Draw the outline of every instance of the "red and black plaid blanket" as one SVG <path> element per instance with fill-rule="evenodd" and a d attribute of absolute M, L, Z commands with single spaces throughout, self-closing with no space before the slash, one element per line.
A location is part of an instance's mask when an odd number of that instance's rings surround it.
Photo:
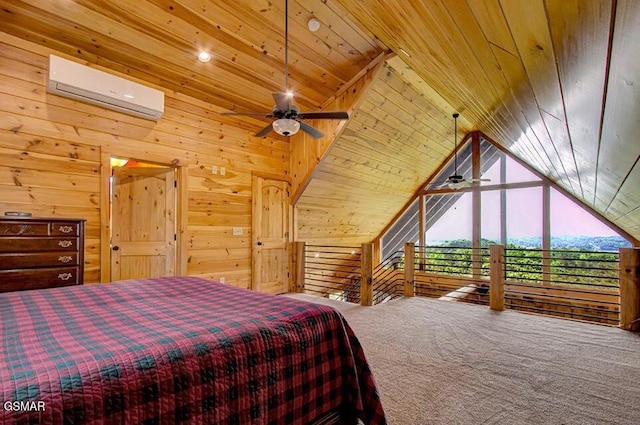
<path fill-rule="evenodd" d="M 361 419 L 365 424 L 385 424 L 385 418 L 371 373 L 359 343 L 343 317 L 330 307 L 239 289 L 193 277 L 182 277 L 119 282 L 105 285 L 80 286 L 0 294 L 0 395 L 0 424 L 11 424 L 306 424 L 333 409 L 340 409 L 345 417 Z"/>

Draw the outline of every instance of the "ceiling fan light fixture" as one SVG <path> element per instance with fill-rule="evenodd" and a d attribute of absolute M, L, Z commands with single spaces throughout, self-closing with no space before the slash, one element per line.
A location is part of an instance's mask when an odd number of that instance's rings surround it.
<path fill-rule="evenodd" d="M 274 131 L 279 134 L 285 136 L 290 136 L 295 134 L 299 131 L 300 127 L 300 123 L 293 119 L 286 118 L 282 118 L 273 122 L 272 126 Z"/>

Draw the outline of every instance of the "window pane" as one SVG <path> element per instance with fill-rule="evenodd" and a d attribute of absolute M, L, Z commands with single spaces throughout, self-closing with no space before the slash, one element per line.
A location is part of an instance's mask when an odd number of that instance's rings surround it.
<path fill-rule="evenodd" d="M 462 239 L 463 240 L 471 241 L 472 237 L 472 193 L 456 193 L 444 195 L 426 197 L 426 245 L 435 245 L 450 241 Z"/>
<path fill-rule="evenodd" d="M 512 243 L 516 245 L 528 247 L 542 247 L 542 231 L 543 227 L 542 218 L 542 187 L 534 187 L 536 188 L 512 189 L 508 190 L 506 197 L 507 202 L 506 219 L 507 243 Z"/>
<path fill-rule="evenodd" d="M 506 182 L 509 183 L 523 182 L 536 181 L 541 181 L 541 179 L 514 160 L 508 157 L 507 156 L 506 163 Z"/>
<path fill-rule="evenodd" d="M 514 160 L 499 150 L 486 140 L 482 140 L 481 145 L 481 174 L 482 178 L 487 178 L 492 180 L 489 182 L 482 182 L 481 185 L 487 185 L 505 183 L 510 183 L 534 181 L 540 181 L 541 179 Z M 502 161 L 505 161 L 505 175 L 503 179 L 501 176 Z"/>
<path fill-rule="evenodd" d="M 502 213 L 500 205 L 501 201 L 501 190 L 493 190 L 491 191 L 486 191 L 481 193 L 481 238 L 489 243 L 501 243 L 501 219 Z"/>
<path fill-rule="evenodd" d="M 565 248 L 575 248 L 602 251 L 617 251 L 619 247 L 631 247 L 630 243 L 611 229 L 557 190 L 552 188 L 551 193 L 551 205 L 550 223 L 551 231 L 551 247 L 556 249 Z"/>

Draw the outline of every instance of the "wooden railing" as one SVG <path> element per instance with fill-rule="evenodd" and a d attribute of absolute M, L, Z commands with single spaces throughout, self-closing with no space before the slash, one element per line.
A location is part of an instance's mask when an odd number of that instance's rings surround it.
<path fill-rule="evenodd" d="M 302 242 L 296 242 L 294 248 L 296 253 L 294 259 L 296 271 L 294 285 L 294 292 L 308 292 L 316 295 L 348 302 L 360 302 L 361 295 L 360 290 L 362 274 L 363 251 L 361 247 L 314 245 L 308 245 Z M 363 255 L 369 255 L 365 251 Z"/>
<path fill-rule="evenodd" d="M 368 306 L 403 295 L 407 297 L 422 296 L 486 305 L 495 310 L 513 309 L 527 312 L 547 314 L 574 319 L 618 326 L 627 330 L 640 331 L 640 248 L 621 248 L 619 253 L 610 253 L 595 259 L 586 254 L 578 267 L 567 261 L 576 251 L 507 250 L 501 245 L 493 245 L 488 248 L 456 248 L 442 251 L 444 256 L 427 254 L 435 251 L 435 247 L 417 247 L 408 242 L 402 252 L 373 268 L 373 248 L 370 243 L 357 247 L 358 258 L 341 259 L 335 271 L 313 263 L 319 256 L 316 252 L 309 255 L 310 246 L 296 242 L 296 274 L 294 287 L 298 292 L 307 291 Z M 341 251 L 353 254 L 356 248 L 340 247 Z M 518 261 L 525 255 L 533 259 L 527 262 Z M 319 282 L 323 282 L 324 289 L 318 290 Z M 313 265 L 305 265 L 311 259 Z M 465 249 L 469 252 L 461 256 Z"/>
<path fill-rule="evenodd" d="M 403 295 L 397 289 L 404 283 L 404 276 L 396 273 L 396 264 L 402 257 L 388 259 L 377 266 L 373 268 L 373 244 L 363 244 L 359 247 L 337 246 L 308 245 L 303 242 L 295 242 L 294 246 L 295 254 L 294 260 L 296 273 L 294 277 L 293 292 L 307 292 L 324 297 L 350 302 L 355 302 L 365 306 L 369 306 L 393 299 Z"/>

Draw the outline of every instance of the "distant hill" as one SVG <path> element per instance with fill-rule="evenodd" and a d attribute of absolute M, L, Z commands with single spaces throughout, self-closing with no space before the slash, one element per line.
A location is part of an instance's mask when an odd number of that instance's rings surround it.
<path fill-rule="evenodd" d="M 632 245 L 625 239 L 620 236 L 560 236 L 551 238 L 551 249 L 575 249 L 597 251 L 616 251 L 621 247 L 631 247 Z M 526 238 L 513 238 L 509 239 L 510 243 L 519 247 L 530 248 L 541 248 L 542 244 L 540 237 L 528 237 Z M 471 241 L 458 239 L 451 241 L 435 241 L 434 245 L 462 247 L 471 246 Z M 497 242 L 483 239 L 481 243 L 483 247 Z"/>

